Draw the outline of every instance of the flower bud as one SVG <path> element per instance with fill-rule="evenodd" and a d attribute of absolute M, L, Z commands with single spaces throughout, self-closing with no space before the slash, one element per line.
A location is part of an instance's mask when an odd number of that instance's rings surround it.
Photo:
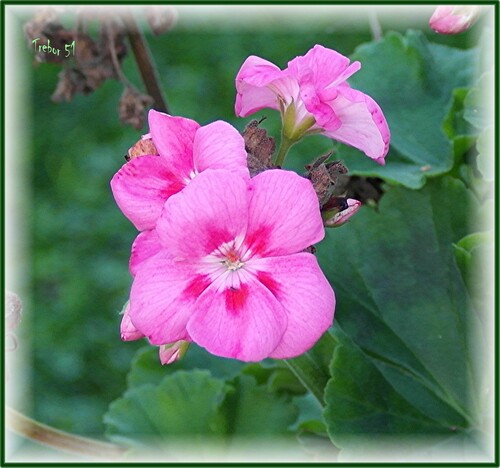
<path fill-rule="evenodd" d="M 438 33 L 443 34 L 456 34 L 466 30 L 478 19 L 480 11 L 480 7 L 471 5 L 462 5 L 458 6 L 448 5 L 437 7 L 430 19 L 429 24 L 432 29 Z"/>
<path fill-rule="evenodd" d="M 122 311 L 123 315 L 120 327 L 120 333 L 122 341 L 131 341 L 139 339 L 145 337 L 142 333 L 135 328 L 130 319 L 129 312 L 130 304 L 128 300 Z"/>
<path fill-rule="evenodd" d="M 322 215 L 325 227 L 339 227 L 349 220 L 359 209 L 362 205 L 360 201 L 353 199 L 344 199 L 332 197 L 332 199 L 323 209 Z"/>
<path fill-rule="evenodd" d="M 180 340 L 170 344 L 164 344 L 159 347 L 159 357 L 162 365 L 166 365 L 171 364 L 176 361 L 182 358 L 186 352 L 188 348 L 190 343 L 188 341 Z"/>

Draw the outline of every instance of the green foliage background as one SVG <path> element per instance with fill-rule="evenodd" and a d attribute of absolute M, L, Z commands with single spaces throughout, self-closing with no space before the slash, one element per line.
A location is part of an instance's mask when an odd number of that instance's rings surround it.
<path fill-rule="evenodd" d="M 109 81 L 90 96 L 77 95 L 72 102 L 57 104 L 50 101 L 60 67 L 44 63 L 35 69 L 26 70 L 33 75 L 32 104 L 32 199 L 30 217 L 32 244 L 31 284 L 33 288 L 32 335 L 34 354 L 33 380 L 34 418 L 69 432 L 104 437 L 103 415 L 111 402 L 119 398 L 125 390 L 133 356 L 145 342 L 121 342 L 119 336 L 120 310 L 127 297 L 131 281 L 127 266 L 130 246 L 136 232 L 114 203 L 109 186 L 110 179 L 124 162 L 123 156 L 141 133 L 119 122 L 117 106 L 123 87 L 119 82 Z M 343 24 L 340 18 L 290 25 L 280 22 L 259 27 L 239 27 L 228 23 L 215 26 L 207 19 L 194 27 L 185 22 L 181 14 L 178 24 L 172 31 L 156 38 L 146 33 L 172 113 L 191 118 L 203 124 L 218 119 L 225 119 L 241 130 L 249 120 L 234 117 L 234 76 L 245 58 L 252 54 L 264 57 L 282 67 L 291 59 L 318 43 L 350 56 L 359 45 L 372 41 L 367 17 L 363 16 L 354 24 Z M 136 356 L 136 369 L 128 378 L 129 392 L 149 391 L 134 388 L 134 378 L 155 386 L 165 376 L 178 379 L 190 378 L 155 365 L 155 351 L 150 350 Z M 333 146 L 328 139 L 312 138 L 294 148 L 289 158 L 291 167 L 300 171 L 304 163 Z M 215 380 L 210 381 L 215 395 L 223 390 L 222 378 L 232 379 L 232 389 L 245 388 L 260 395 L 246 376 L 236 377 L 239 367 L 234 372 L 212 373 Z M 476 40 L 471 33 L 451 37 L 437 36 L 420 23 L 413 27 L 422 29 L 429 40 L 465 49 Z M 344 148 L 341 152 L 359 174 L 384 176 L 365 159 L 355 162 L 362 157 Z M 345 245 L 362 233 L 373 213 L 361 212 L 358 227 L 346 226 L 337 241 Z M 275 373 L 271 383 L 269 370 L 248 366 L 244 373 L 276 390 L 280 385 Z M 335 356 L 336 360 L 349 359 L 360 366 L 353 372 L 366 373 L 368 364 L 359 360 L 356 349 L 347 347 L 342 337 L 343 347 Z M 124 71 L 131 81 L 142 87 L 133 59 L 130 54 L 125 60 Z M 278 116 L 266 111 L 259 114 L 269 116 L 265 125 L 273 136 L 279 136 Z M 413 202 L 405 199 L 407 188 L 391 197 L 392 203 L 411 207 Z M 384 76 L 372 76 L 360 89 L 383 86 Z M 344 311 L 342 326 L 352 337 L 356 336 L 355 326 Z M 435 116 L 437 124 L 444 119 L 451 89 L 442 98 L 442 115 Z M 426 181 L 418 174 L 407 181 L 409 187 L 420 188 Z M 355 52 L 361 56 L 367 55 L 366 73 L 370 73 L 370 45 Z M 110 433 L 126 433 L 122 420 L 115 421 Z M 345 274 L 325 263 L 325 268 L 331 279 Z M 387 56 L 387 73 L 399 66 L 400 57 L 394 55 L 392 66 Z M 288 374 L 282 374 L 287 390 L 297 385 Z M 342 389 L 331 389 L 331 401 L 342 398 Z M 408 163 L 407 157 L 394 153 L 393 158 L 403 164 Z M 442 173 L 450 171 L 454 163 L 452 159 L 440 169 Z M 356 268 L 351 265 L 345 271 L 357 279 Z M 332 233 L 323 246 L 335 246 Z M 397 181 L 397 176 L 389 172 L 387 182 Z M 174 381 L 166 379 L 160 384 L 168 388 Z M 285 407 L 288 403 L 280 400 L 276 412 Z M 385 32 L 389 27 L 382 16 L 381 25 Z M 362 254 L 368 263 L 371 255 L 368 250 Z M 307 402 L 297 401 L 298 408 L 307 407 Z M 137 374 L 152 367 L 151 374 Z M 27 61 L 33 52 L 26 47 Z M 106 422 L 113 424 L 113 413 Z M 188 361 L 183 370 L 192 368 Z M 458 243 L 460 236 L 450 240 Z M 298 386 L 297 395 L 304 393 Z M 406 24 L 399 29 L 403 34 Z"/>

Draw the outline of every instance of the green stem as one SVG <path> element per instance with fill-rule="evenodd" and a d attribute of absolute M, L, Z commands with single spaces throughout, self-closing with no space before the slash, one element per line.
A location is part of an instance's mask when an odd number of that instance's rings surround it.
<path fill-rule="evenodd" d="M 324 395 L 324 390 L 328 381 L 331 377 L 329 367 L 336 344 L 335 338 L 327 331 L 313 348 L 302 355 L 292 359 L 283 360 L 286 364 L 301 382 L 315 397 L 322 406 L 325 406 Z"/>
<path fill-rule="evenodd" d="M 7 407 L 6 410 L 6 427 L 16 433 L 41 444 L 73 454 L 77 454 L 88 458 L 92 458 L 104 460 L 115 460 L 123 458 L 126 452 L 125 448 L 112 444 L 84 437 L 78 436 L 65 432 L 57 430 L 49 426 L 39 423 L 12 409 Z"/>
<path fill-rule="evenodd" d="M 277 154 L 275 160 L 275 165 L 281 167 L 283 166 L 286 156 L 289 150 L 293 145 L 296 141 L 286 138 L 282 132 L 280 146 Z"/>

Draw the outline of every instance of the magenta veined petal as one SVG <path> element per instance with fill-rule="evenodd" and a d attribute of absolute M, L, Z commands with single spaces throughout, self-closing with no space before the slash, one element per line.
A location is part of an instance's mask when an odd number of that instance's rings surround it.
<path fill-rule="evenodd" d="M 281 340 L 287 325 L 287 319 L 282 307 L 270 291 L 254 278 L 248 275 L 245 280 L 238 288 L 224 287 L 214 284 L 203 293 L 196 303 L 195 311 L 187 326 L 188 333 L 196 343 L 205 348 L 211 353 L 219 356 L 238 359 L 244 361 L 259 361 L 269 356 Z"/>
<path fill-rule="evenodd" d="M 115 174 L 111 181 L 111 188 L 117 204 L 125 215 L 135 226 L 139 230 L 153 229 L 160 214 L 166 199 L 183 188 L 184 184 L 172 173 L 161 158 L 157 156 L 140 156 L 123 165 L 121 169 Z"/>
<path fill-rule="evenodd" d="M 310 181 L 290 171 L 282 170 L 268 170 L 257 175 L 250 181 L 248 189 L 250 194 L 248 227 L 245 245 L 257 256 L 275 256 L 296 253 L 321 240 L 325 234 L 317 196 Z"/>
<path fill-rule="evenodd" d="M 196 122 L 188 118 L 173 116 L 152 110 L 148 114 L 150 132 L 153 142 L 159 153 L 160 157 L 164 159 L 167 167 L 180 179 L 189 180 L 194 167 L 193 160 L 193 144 L 196 132 L 201 126 Z"/>
<path fill-rule="evenodd" d="M 224 169 L 232 172 L 244 178 L 249 179 L 250 177 L 247 165 L 247 154 L 244 140 L 240 133 L 231 125 L 223 121 L 217 121 L 199 128 L 195 136 L 193 149 L 194 167 L 195 171 L 199 173 L 207 169 Z"/>
<path fill-rule="evenodd" d="M 325 135 L 361 150 L 369 157 L 381 165 L 385 164 L 385 157 L 389 149 L 390 137 L 390 133 L 388 125 L 384 115 L 377 103 L 369 96 L 359 91 L 346 86 L 338 86 L 338 97 L 330 103 L 335 110 L 335 112 L 342 124 L 339 128 L 331 130 L 325 130 Z"/>
<path fill-rule="evenodd" d="M 131 256 L 129 262 L 129 269 L 132 275 L 135 276 L 138 269 L 142 263 L 158 253 L 161 249 L 161 244 L 155 229 L 144 231 L 137 236 L 133 243 L 131 251 Z"/>
<path fill-rule="evenodd" d="M 210 283 L 207 277 L 198 274 L 191 264 L 177 261 L 163 249 L 161 252 L 147 260 L 137 269 L 130 295 L 130 307 L 129 316 L 134 327 L 146 336 L 152 344 L 159 345 L 187 339 L 186 325 L 194 311 L 194 304 L 199 296 Z"/>
<path fill-rule="evenodd" d="M 202 172 L 191 181 L 185 189 L 173 196 L 166 202 L 156 228 L 162 244 L 167 247 L 173 255 L 183 259 L 194 261 L 211 253 L 223 244 L 244 236 L 247 228 L 247 213 L 248 209 L 247 194 L 247 188 L 245 180 L 225 170 L 208 169 Z"/>
<path fill-rule="evenodd" d="M 310 349 L 328 328 L 332 325 L 335 306 L 335 298 L 333 290 L 322 272 L 314 255 L 307 253 L 300 253 L 281 257 L 273 257 L 252 259 L 252 267 L 255 271 L 256 277 L 275 297 L 282 306 L 287 316 L 287 328 L 279 344 L 269 357 L 284 359 L 295 357 Z"/>

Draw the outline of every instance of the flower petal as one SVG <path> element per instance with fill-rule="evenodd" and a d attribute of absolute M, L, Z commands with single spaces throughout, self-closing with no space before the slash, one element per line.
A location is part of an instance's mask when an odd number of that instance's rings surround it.
<path fill-rule="evenodd" d="M 264 108 L 271 108 L 279 111 L 279 106 L 276 93 L 267 86 L 281 77 L 282 72 L 277 66 L 270 62 L 261 58 L 254 56 L 250 56 L 245 61 L 238 72 L 235 81 L 237 92 L 235 107 L 235 114 L 241 117 L 245 117 L 255 112 Z"/>
<path fill-rule="evenodd" d="M 324 229 L 317 196 L 310 181 L 289 170 L 267 170 L 254 177 L 249 184 L 250 197 L 248 229 L 245 244 L 256 256 L 275 256 L 296 253 L 321 240 L 324 236 Z"/>
<path fill-rule="evenodd" d="M 153 110 L 150 110 L 148 117 L 150 132 L 153 142 L 157 149 L 160 155 L 165 161 L 168 167 L 180 180 L 189 179 L 194 168 L 192 152 L 195 135 L 200 126 L 196 121 L 181 117 L 176 117 Z"/>
<path fill-rule="evenodd" d="M 213 252 L 223 244 L 234 240 L 244 235 L 246 231 L 248 206 L 247 197 L 247 188 L 245 180 L 226 170 L 207 169 L 195 177 L 186 188 L 168 200 L 158 221 L 156 229 L 163 245 L 168 246 L 169 251 L 178 258 L 196 260 Z"/>
<path fill-rule="evenodd" d="M 361 66 L 359 62 L 354 62 L 350 65 L 350 59 L 335 51 L 324 47 L 320 45 L 316 45 L 303 56 L 298 56 L 289 62 L 287 70 L 292 76 L 296 77 L 301 87 L 305 82 L 313 82 L 318 91 L 328 87 L 333 87 L 343 82 L 350 76 L 359 70 Z"/>
<path fill-rule="evenodd" d="M 346 85 L 337 87 L 338 93 L 337 98 L 330 102 L 335 113 L 342 123 L 340 127 L 332 130 L 326 129 L 324 134 L 330 137 L 352 146 L 362 151 L 368 156 L 380 164 L 385 164 L 384 159 L 389 149 L 390 135 L 389 127 L 381 109 L 375 101 L 369 96 Z"/>
<path fill-rule="evenodd" d="M 184 185 L 167 167 L 162 159 L 157 156 L 142 156 L 134 159 L 125 164 L 114 176 L 111 181 L 111 186 L 116 202 L 124 214 L 135 226 L 139 230 L 153 229 L 161 211 L 164 203 L 168 197 L 182 189 Z"/>
<path fill-rule="evenodd" d="M 166 251 L 162 251 L 143 263 L 137 270 L 131 290 L 129 316 L 135 328 L 147 336 L 152 344 L 159 345 L 187 339 L 186 325 L 194 310 L 194 305 L 198 296 L 210 285 L 210 280 L 205 276 L 196 274 L 191 264 L 175 261 Z"/>
<path fill-rule="evenodd" d="M 314 255 L 307 253 L 300 253 L 281 257 L 271 257 L 251 260 L 248 266 L 256 271 L 257 278 L 276 298 L 286 312 L 288 325 L 280 343 L 270 356 L 279 359 L 291 358 L 299 355 L 311 348 L 314 344 L 332 324 L 335 305 L 335 298 L 333 290 L 322 272 Z"/>
<path fill-rule="evenodd" d="M 237 288 L 225 287 L 220 288 L 215 283 L 203 293 L 196 303 L 196 311 L 188 323 L 187 329 L 193 341 L 205 348 L 211 353 L 220 356 L 238 359 L 244 361 L 259 361 L 269 356 L 279 343 L 287 325 L 286 317 L 281 306 L 269 290 L 249 275 Z"/>
<path fill-rule="evenodd" d="M 245 178 L 249 179 L 249 173 L 247 165 L 247 154 L 244 140 L 240 133 L 228 123 L 221 121 L 217 121 L 200 128 L 195 135 L 193 151 L 194 166 L 197 171 L 201 172 L 209 168 L 214 169 L 226 169 Z"/>
<path fill-rule="evenodd" d="M 127 303 L 125 308 L 120 327 L 120 333 L 122 341 L 131 341 L 143 338 L 145 336 L 139 331 L 138 331 L 132 323 L 129 315 L 130 303 Z"/>
<path fill-rule="evenodd" d="M 155 229 L 144 231 L 135 238 L 131 251 L 131 256 L 129 262 L 129 270 L 134 277 L 140 265 L 145 261 L 158 253 L 161 249 L 161 245 L 160 240 Z"/>

